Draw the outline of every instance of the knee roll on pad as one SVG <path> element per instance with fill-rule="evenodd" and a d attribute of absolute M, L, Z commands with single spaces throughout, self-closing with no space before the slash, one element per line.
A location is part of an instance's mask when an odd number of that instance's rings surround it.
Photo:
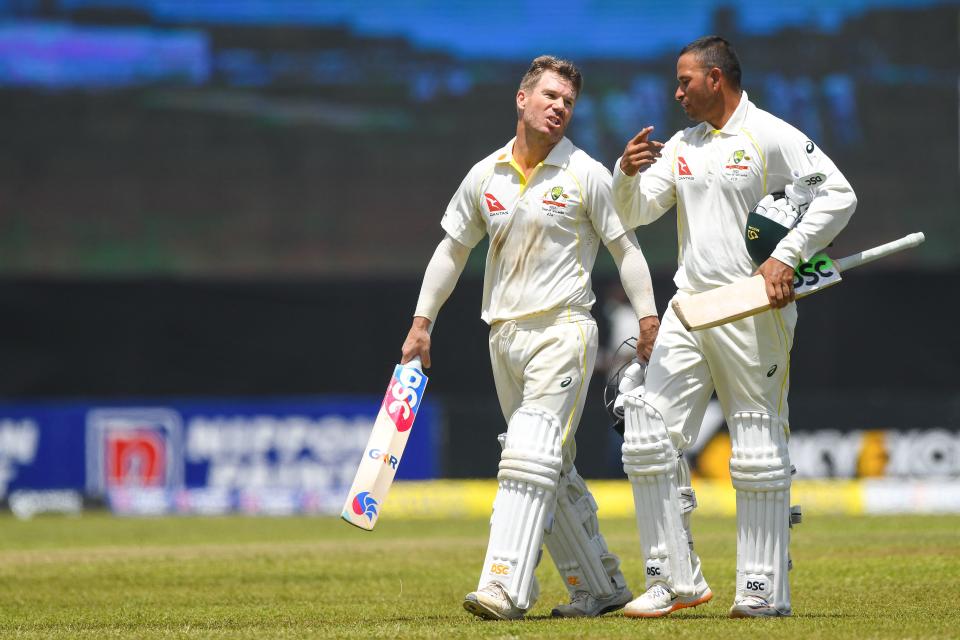
<path fill-rule="evenodd" d="M 478 588 L 495 581 L 502 585 L 517 607 L 527 610 L 536 599 L 534 572 L 537 562 L 548 514 L 553 511 L 561 464 L 561 423 L 553 413 L 534 407 L 521 407 L 511 417 L 503 446 L 498 476 L 498 487 L 491 523 L 490 539 Z"/>
<path fill-rule="evenodd" d="M 578 591 L 587 591 L 598 598 L 610 596 L 625 585 L 625 580 L 620 570 L 620 559 L 608 550 L 605 540 L 600 533 L 597 515 L 598 505 L 574 467 L 560 476 L 553 521 L 545 535 L 544 541 L 571 596 Z"/>
<path fill-rule="evenodd" d="M 641 549 L 644 557 L 647 586 L 659 581 L 667 584 L 679 595 L 694 595 L 694 585 L 688 539 L 683 524 L 677 475 L 677 455 L 662 417 L 657 409 L 642 398 L 627 395 L 624 402 L 625 416 L 625 428 L 622 458 L 625 472 L 632 486 L 641 541 Z"/>
<path fill-rule="evenodd" d="M 732 415 L 729 421 L 732 444 L 731 475 L 737 494 L 738 551 L 737 558 L 737 598 L 749 595 L 760 596 L 781 611 L 790 611 L 789 568 L 789 529 L 791 524 L 790 490 L 792 470 L 789 457 L 787 429 L 780 419 L 767 414 L 756 412 L 739 412 Z"/>

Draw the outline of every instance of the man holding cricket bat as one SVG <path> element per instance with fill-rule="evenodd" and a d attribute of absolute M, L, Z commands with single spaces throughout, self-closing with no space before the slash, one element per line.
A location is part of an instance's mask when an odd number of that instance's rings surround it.
<path fill-rule="evenodd" d="M 789 359 L 797 316 L 793 287 L 795 266 L 827 246 L 846 225 L 857 203 L 851 186 L 829 158 L 800 131 L 755 106 L 741 88 L 741 67 L 732 46 L 719 36 L 709 36 L 694 41 L 682 50 L 677 63 L 678 87 L 674 97 L 697 125 L 679 132 L 664 144 L 651 139 L 652 127 L 643 128 L 628 144 L 614 171 L 614 200 L 627 228 L 650 223 L 677 205 L 680 266 L 675 276 L 677 299 L 726 285 L 758 273 L 763 276 L 771 310 L 698 332 L 687 331 L 669 306 L 646 372 L 645 391 L 624 397 L 625 418 L 624 467 L 633 487 L 648 590 L 623 610 L 630 617 L 657 617 L 708 601 L 712 597 L 693 549 L 688 517 L 696 504 L 682 450 L 694 442 L 710 397 L 715 389 L 725 415 L 732 441 L 731 476 L 736 491 L 738 539 L 736 594 L 730 617 L 771 617 L 791 615 L 788 548 L 791 519 L 788 409 Z"/>
<path fill-rule="evenodd" d="M 486 619 L 519 619 L 535 602 L 538 590 L 534 573 L 544 541 L 567 587 L 571 601 L 554 609 L 553 616 L 586 618 L 619 609 L 631 599 L 617 556 L 609 551 L 598 526 L 596 503 L 574 466 L 575 436 L 597 352 L 597 326 L 589 311 L 595 301 L 590 274 L 601 242 L 609 249 L 621 273 L 621 279 L 639 321 L 638 357 L 648 358 L 659 326 L 647 266 L 634 235 L 623 227 L 611 200 L 611 173 L 564 137 L 581 87 L 581 74 L 572 63 L 548 56 L 535 59 L 521 81 L 516 100 L 518 119 L 515 138 L 471 168 L 446 209 L 441 224 L 446 234 L 428 264 L 411 329 L 402 348 L 402 363 L 419 356 L 424 366 L 430 366 L 430 326 L 453 289 L 471 250 L 485 235 L 489 235 L 481 318 L 490 325 L 489 347 L 496 388 L 508 429 L 501 437 L 502 452 L 489 542 L 477 590 L 466 595 L 463 606 L 473 614 Z"/>

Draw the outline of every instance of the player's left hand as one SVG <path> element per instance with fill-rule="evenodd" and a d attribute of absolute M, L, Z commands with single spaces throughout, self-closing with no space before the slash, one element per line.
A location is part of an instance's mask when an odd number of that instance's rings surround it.
<path fill-rule="evenodd" d="M 636 349 L 637 357 L 641 362 L 645 363 L 649 362 L 653 347 L 659 331 L 660 323 L 658 316 L 649 316 L 639 319 L 639 330 Z"/>
<path fill-rule="evenodd" d="M 627 395 L 643 396 L 647 364 L 634 360 L 622 369 L 617 389 L 617 394 L 613 403 L 608 409 L 615 421 L 614 429 L 622 434 L 623 421 L 625 412 L 624 405 L 624 400 Z"/>
<path fill-rule="evenodd" d="M 793 284 L 794 280 L 794 268 L 770 256 L 755 272 L 763 276 L 765 282 L 767 295 L 772 308 L 781 308 L 794 301 L 795 295 Z"/>

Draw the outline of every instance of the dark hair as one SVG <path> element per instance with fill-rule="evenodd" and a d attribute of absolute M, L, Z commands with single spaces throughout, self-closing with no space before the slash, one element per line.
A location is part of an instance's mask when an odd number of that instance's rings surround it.
<path fill-rule="evenodd" d="M 699 62 L 709 70 L 715 67 L 720 69 L 723 74 L 735 89 L 739 89 L 741 85 L 742 72 L 740 62 L 734 49 L 728 41 L 719 36 L 712 35 L 699 38 L 685 46 L 680 52 L 680 56 L 691 52 L 695 54 Z"/>
<path fill-rule="evenodd" d="M 525 91 L 530 91 L 536 84 L 545 71 L 551 71 L 570 82 L 574 89 L 575 95 L 579 96 L 583 84 L 581 71 L 570 61 L 546 55 L 535 58 L 521 80 L 519 88 Z"/>

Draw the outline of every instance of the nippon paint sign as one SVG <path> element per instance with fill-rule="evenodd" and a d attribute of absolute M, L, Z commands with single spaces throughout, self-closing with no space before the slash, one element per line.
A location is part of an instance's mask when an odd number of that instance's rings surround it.
<path fill-rule="evenodd" d="M 110 505 L 121 511 L 142 513 L 173 512 L 206 513 L 232 511 L 272 513 L 338 512 L 360 460 L 380 406 L 380 398 L 320 398 L 249 401 L 179 401 L 121 404 L 108 403 L 86 404 L 0 405 L 0 499 L 15 491 L 81 490 L 86 496 L 107 498 Z M 437 477 L 439 465 L 439 440 L 435 408 L 428 402 L 423 406 L 400 465 L 397 477 L 416 480 Z"/>

